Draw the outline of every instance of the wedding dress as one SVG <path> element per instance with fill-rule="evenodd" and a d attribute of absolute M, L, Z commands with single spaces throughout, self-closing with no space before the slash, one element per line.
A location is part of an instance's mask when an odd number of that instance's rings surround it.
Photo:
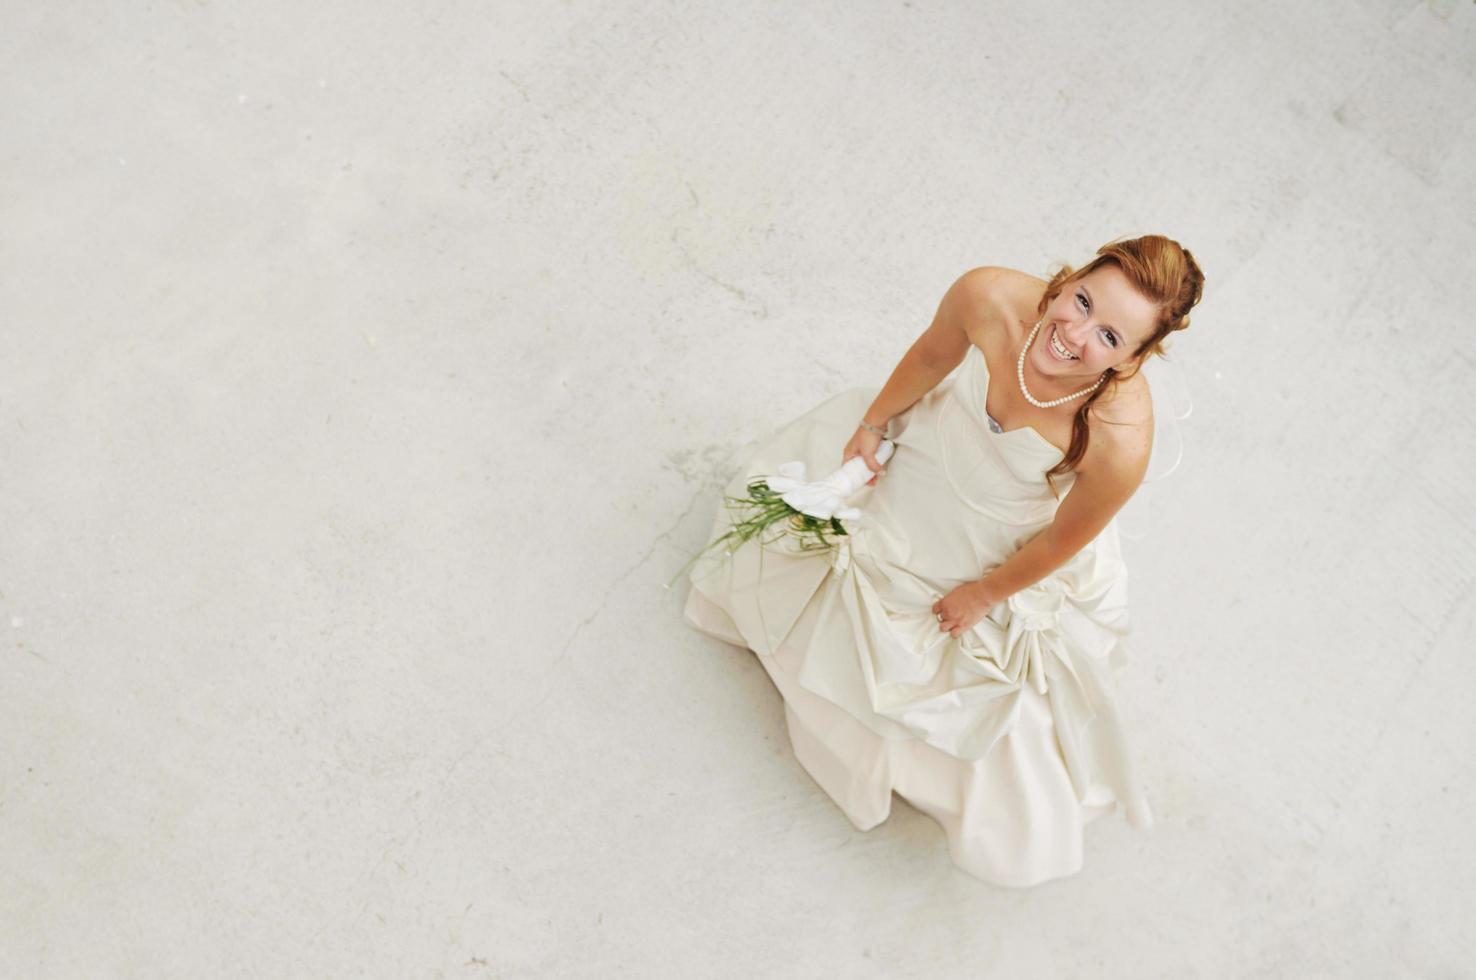
<path fill-rule="evenodd" d="M 961 365 L 887 427 L 896 449 L 885 474 L 851 498 L 864 514 L 833 551 L 803 552 L 785 538 L 774 544 L 745 543 L 717 560 L 700 562 L 692 571 L 683 618 L 703 633 L 754 651 L 784 699 L 787 726 L 796 759 L 858 829 L 869 830 L 889 817 L 893 791 L 941 824 L 952 860 L 967 873 L 1002 886 L 1025 887 L 1078 872 L 1083 864 L 1083 828 L 1090 820 L 1120 809 L 1137 828 L 1152 825 L 1113 695 L 1112 674 L 1125 663 L 1126 577 L 1115 519 L 1089 544 L 1046 578 L 998 603 L 983 620 L 955 639 L 941 630 L 931 609 L 935 600 L 1002 563 L 1050 523 L 1058 504 L 1043 476 L 1064 454 L 1031 427 L 1002 431 L 987 414 L 988 367 L 981 350 L 971 345 Z M 742 497 L 751 478 L 776 474 L 781 464 L 798 459 L 813 473 L 830 472 L 877 391 L 858 387 L 834 396 L 759 445 L 725 491 Z M 729 529 L 733 515 L 720 504 L 709 541 Z M 1055 480 L 1063 500 L 1075 478 L 1070 473 Z"/>

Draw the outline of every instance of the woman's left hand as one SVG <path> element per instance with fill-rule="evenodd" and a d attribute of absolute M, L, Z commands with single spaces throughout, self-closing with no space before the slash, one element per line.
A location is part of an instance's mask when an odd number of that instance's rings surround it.
<path fill-rule="evenodd" d="M 957 637 L 983 619 L 998 601 L 982 580 L 965 583 L 957 587 L 933 604 L 932 611 L 939 622 L 939 629 Z"/>

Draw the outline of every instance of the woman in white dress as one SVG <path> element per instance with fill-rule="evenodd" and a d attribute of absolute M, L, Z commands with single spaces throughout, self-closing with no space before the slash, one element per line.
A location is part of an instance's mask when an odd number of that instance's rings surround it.
<path fill-rule="evenodd" d="M 696 629 L 754 651 L 784 698 L 787 726 L 797 759 L 861 831 L 888 818 L 893 791 L 942 825 L 953 861 L 970 874 L 1000 885 L 1025 887 L 1080 871 L 1084 824 L 1120 807 L 1136 827 L 1152 824 L 1113 699 L 1112 671 L 1122 666 L 1127 623 L 1126 580 L 1114 517 L 1144 479 L 1154 432 L 1152 397 L 1139 368 L 1171 332 L 1184 329 L 1205 281 L 1193 256 L 1170 238 L 1148 236 L 1107 244 L 1080 271 L 1064 267 L 1048 281 L 997 266 L 969 270 L 946 291 L 933 322 L 911 346 L 881 390 L 857 388 L 832 397 L 761 444 L 726 489 L 741 497 L 749 481 L 796 459 L 818 475 L 859 454 L 876 476 L 851 500 L 865 515 L 831 552 L 748 541 L 723 560 L 695 568 L 683 616 Z M 714 540 L 728 528 L 733 516 L 720 504 L 712 526 Z M 884 468 L 875 459 L 884 436 L 895 448 Z"/>

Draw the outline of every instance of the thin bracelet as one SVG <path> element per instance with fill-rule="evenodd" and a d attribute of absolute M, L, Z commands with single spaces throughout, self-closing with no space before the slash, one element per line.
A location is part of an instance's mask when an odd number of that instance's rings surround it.
<path fill-rule="evenodd" d="M 875 433 L 885 438 L 887 434 L 886 430 L 870 424 L 863 419 L 859 424 L 859 427 Z"/>

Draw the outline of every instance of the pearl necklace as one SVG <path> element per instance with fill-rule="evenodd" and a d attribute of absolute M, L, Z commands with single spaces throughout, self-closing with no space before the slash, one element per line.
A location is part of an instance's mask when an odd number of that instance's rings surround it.
<path fill-rule="evenodd" d="M 1027 389 L 1024 376 L 1024 365 L 1027 353 L 1035 337 L 1044 322 L 1043 316 L 1033 328 L 1020 353 L 1017 363 L 1017 377 L 1020 389 L 1022 393 L 1029 403 L 1039 408 L 1047 408 L 1055 406 L 1092 392 L 1106 380 L 1107 375 L 1105 371 L 1093 385 L 1063 397 L 1044 402 L 1036 399 Z"/>

